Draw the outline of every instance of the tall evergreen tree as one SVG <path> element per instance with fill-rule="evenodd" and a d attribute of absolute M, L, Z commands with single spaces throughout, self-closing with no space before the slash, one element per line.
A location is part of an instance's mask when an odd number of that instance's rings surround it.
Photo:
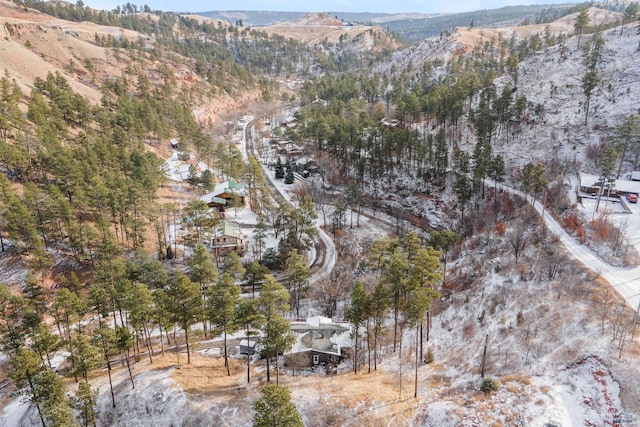
<path fill-rule="evenodd" d="M 584 31 L 588 26 L 590 22 L 589 11 L 585 8 L 580 11 L 575 20 L 574 25 L 574 29 L 578 37 L 577 48 L 580 49 L 580 42 L 581 36 Z"/>
<path fill-rule="evenodd" d="M 112 369 L 110 359 L 110 357 L 116 348 L 116 335 L 113 329 L 103 323 L 92 335 L 92 342 L 99 350 L 104 361 L 107 365 L 107 369 L 112 403 L 112 407 L 116 408 L 115 396 L 113 388 L 112 377 L 111 373 Z"/>
<path fill-rule="evenodd" d="M 85 427 L 96 426 L 97 415 L 96 406 L 98 394 L 98 390 L 93 390 L 88 382 L 81 382 L 74 396 L 73 401 L 74 408 L 79 412 L 82 426 Z"/>
<path fill-rule="evenodd" d="M 389 308 L 389 296 L 387 288 L 385 287 L 383 283 L 378 283 L 375 287 L 370 299 L 370 312 L 373 321 L 374 335 L 373 348 L 374 346 L 374 370 L 377 371 L 378 351 L 378 340 L 379 334 L 383 327 L 387 312 Z"/>
<path fill-rule="evenodd" d="M 252 347 L 250 344 L 253 337 L 254 342 L 259 334 L 258 329 L 261 324 L 261 314 L 258 312 L 257 299 L 241 299 L 239 303 L 236 306 L 236 311 L 235 316 L 237 320 L 238 326 L 244 330 L 247 347 L 247 355 L 246 359 L 247 371 L 247 383 L 250 383 L 250 365 L 252 353 Z"/>
<path fill-rule="evenodd" d="M 619 178 L 623 164 L 626 159 L 626 155 L 628 150 L 631 145 L 636 145 L 635 149 L 636 153 L 640 153 L 640 116 L 634 114 L 630 114 L 623 117 L 622 122 L 615 127 L 614 134 L 615 141 L 617 144 L 617 151 L 621 153 L 620 162 L 617 171 L 616 177 Z"/>
<path fill-rule="evenodd" d="M 264 348 L 263 353 L 267 360 L 267 381 L 270 382 L 270 358 L 275 356 L 277 361 L 278 352 L 285 352 L 293 343 L 293 336 L 290 331 L 290 323 L 284 318 L 283 314 L 289 310 L 290 295 L 281 283 L 280 285 L 272 275 L 267 275 L 262 284 L 258 301 L 258 312 L 261 316 L 261 328 L 263 332 L 263 336 L 260 340 Z"/>
<path fill-rule="evenodd" d="M 588 122 L 588 115 L 590 110 L 591 98 L 593 92 L 600 82 L 600 78 L 598 72 L 598 67 L 600 64 L 604 48 L 605 41 L 601 34 L 596 34 L 589 40 L 584 49 L 584 62 L 586 66 L 586 72 L 582 79 L 582 86 L 585 97 L 585 118 L 584 125 L 586 126 Z"/>
<path fill-rule="evenodd" d="M 261 392 L 261 398 L 255 402 L 253 406 L 255 413 L 253 420 L 253 427 L 301 427 L 304 425 L 301 417 L 295 405 L 291 400 L 291 394 L 289 390 L 283 387 L 271 384 L 265 386 Z"/>
<path fill-rule="evenodd" d="M 300 302 L 301 298 L 307 290 L 310 277 L 311 277 L 311 271 L 305 258 L 296 251 L 292 251 L 285 263 L 285 273 L 287 277 L 286 282 L 289 292 L 292 297 L 292 304 L 297 318 L 300 318 Z"/>
<path fill-rule="evenodd" d="M 36 386 L 36 375 L 43 369 L 42 362 L 36 353 L 32 350 L 21 347 L 19 347 L 12 356 L 8 376 L 15 382 L 18 389 L 25 387 L 21 392 L 27 397 L 28 401 L 36 407 L 42 426 L 47 427 L 45 422 L 42 403 L 38 396 Z"/>
<path fill-rule="evenodd" d="M 359 281 L 355 283 L 355 284 L 351 294 L 351 303 L 345 310 L 345 319 L 349 320 L 353 327 L 353 335 L 355 336 L 354 355 L 353 361 L 354 373 L 357 374 L 359 361 L 358 356 L 360 329 L 362 325 L 368 317 L 369 311 L 368 304 L 369 302 L 363 284 Z"/>
<path fill-rule="evenodd" d="M 194 248 L 193 255 L 187 261 L 187 265 L 191 268 L 190 277 L 192 281 L 199 284 L 201 291 L 202 298 L 201 309 L 201 317 L 203 324 L 204 335 L 206 336 L 207 332 L 204 297 L 208 287 L 212 283 L 218 278 L 218 271 L 205 245 L 198 242 Z"/>
<path fill-rule="evenodd" d="M 201 292 L 199 286 L 191 281 L 188 277 L 181 273 L 178 273 L 170 280 L 167 292 L 169 308 L 175 322 L 179 324 L 184 331 L 187 354 L 187 363 L 190 364 L 189 330 L 191 326 L 201 313 Z"/>
<path fill-rule="evenodd" d="M 212 334 L 215 336 L 223 335 L 224 355 L 224 360 L 227 371 L 227 375 L 230 376 L 230 370 L 228 356 L 227 335 L 236 331 L 238 327 L 238 322 L 236 317 L 237 311 L 237 307 L 240 302 L 240 297 L 241 289 L 235 282 L 235 278 L 229 273 L 223 273 L 215 284 L 208 289 L 207 302 L 208 300 L 208 317 L 211 322 L 212 328 Z"/>

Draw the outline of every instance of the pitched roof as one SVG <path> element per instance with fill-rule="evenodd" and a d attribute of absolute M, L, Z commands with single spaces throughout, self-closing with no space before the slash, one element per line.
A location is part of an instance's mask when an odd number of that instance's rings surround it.
<path fill-rule="evenodd" d="M 213 192 L 199 197 L 199 199 L 203 201 L 208 204 L 212 203 L 216 203 L 224 205 L 226 205 L 228 200 L 214 196 Z"/>
<path fill-rule="evenodd" d="M 229 221 L 223 221 L 221 229 L 221 234 L 216 237 L 220 237 L 225 236 L 240 239 L 244 239 L 245 236 L 242 233 L 239 225 L 237 222 Z"/>
<path fill-rule="evenodd" d="M 245 196 L 244 189 L 244 184 L 240 183 L 230 180 L 217 185 L 214 190 L 211 194 L 216 197 L 222 194 L 227 193 L 236 194 L 243 197 Z"/>
<path fill-rule="evenodd" d="M 219 184 L 213 189 L 215 190 L 198 198 L 208 204 L 213 202 L 226 205 L 227 203 L 227 199 L 220 198 L 219 196 L 225 193 L 237 194 L 242 197 L 245 197 L 244 188 L 244 184 L 240 183 L 231 180 Z"/>

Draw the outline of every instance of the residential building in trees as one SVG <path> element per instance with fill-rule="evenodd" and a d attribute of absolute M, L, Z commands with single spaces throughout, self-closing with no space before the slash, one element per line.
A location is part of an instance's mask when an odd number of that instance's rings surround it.
<path fill-rule="evenodd" d="M 246 196 L 244 189 L 244 184 L 231 180 L 230 180 L 217 185 L 213 191 L 209 193 L 199 197 L 199 199 L 205 202 L 209 207 L 217 209 L 220 213 L 224 213 L 227 208 L 232 207 L 244 207 Z"/>
<path fill-rule="evenodd" d="M 245 250 L 245 242 L 246 238 L 242 232 L 238 223 L 233 221 L 224 221 L 219 230 L 212 240 L 212 252 L 216 258 L 223 257 L 233 252 L 237 253 L 241 258 L 244 254 Z"/>
<path fill-rule="evenodd" d="M 603 190 L 603 196 L 616 197 L 628 194 L 640 194 L 640 181 L 633 180 L 633 174 L 631 174 L 632 179 L 616 179 L 605 183 Z M 584 173 L 579 173 L 579 194 L 582 196 L 596 196 L 601 190 L 601 177 Z"/>
<path fill-rule="evenodd" d="M 315 316 L 302 321 L 291 321 L 291 330 L 295 336 L 296 340 L 290 351 L 285 353 L 285 366 L 301 369 L 322 366 L 330 366 L 334 367 L 346 357 L 350 357 L 351 341 L 351 324 L 344 322 L 334 323 L 331 319 L 319 316 Z"/>

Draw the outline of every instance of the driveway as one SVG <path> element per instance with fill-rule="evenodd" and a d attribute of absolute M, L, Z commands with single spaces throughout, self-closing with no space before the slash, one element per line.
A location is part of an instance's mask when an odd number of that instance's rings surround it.
<path fill-rule="evenodd" d="M 534 207 L 541 216 L 550 231 L 557 236 L 570 253 L 587 268 L 608 281 L 613 288 L 624 298 L 633 310 L 637 310 L 640 303 L 640 266 L 629 269 L 613 266 L 605 262 L 589 249 L 578 242 L 564 230 L 562 226 L 547 212 L 543 210 L 542 204 L 536 200 Z M 634 213 L 625 215 L 629 220 L 631 235 L 627 237 L 633 245 L 640 242 L 635 235 L 635 231 L 640 229 L 635 226 L 636 221 L 640 225 L 640 213 L 635 206 L 631 208 Z M 523 192 L 503 184 L 497 186 L 513 194 L 517 194 L 532 203 L 531 197 L 526 197 Z M 492 185 L 493 181 L 487 180 Z"/>

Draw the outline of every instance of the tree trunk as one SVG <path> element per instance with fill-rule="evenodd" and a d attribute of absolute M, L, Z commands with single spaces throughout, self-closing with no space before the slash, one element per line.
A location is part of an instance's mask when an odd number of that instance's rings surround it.
<path fill-rule="evenodd" d="M 190 352 L 188 336 L 188 325 L 186 324 L 184 324 L 185 338 L 187 354 L 188 364 L 190 364 Z"/>
<path fill-rule="evenodd" d="M 110 388 L 110 392 L 112 401 L 112 408 L 116 407 L 115 397 L 113 389 L 112 379 L 111 372 L 111 367 L 109 357 L 103 341 L 103 348 L 105 360 L 107 364 L 108 375 Z"/>
<path fill-rule="evenodd" d="M 279 385 L 279 365 L 278 350 L 276 346 L 275 350 L 276 364 L 276 385 Z"/>
<path fill-rule="evenodd" d="M 202 299 L 201 310 L 203 329 L 204 338 L 208 337 L 207 336 L 207 326 L 206 321 L 207 321 L 205 313 L 205 301 L 204 297 L 205 291 L 204 287 L 201 283 L 201 293 Z"/>
<path fill-rule="evenodd" d="M 162 334 L 162 327 L 159 323 L 159 327 L 160 335 L 159 333 L 161 348 L 161 354 L 163 358 L 165 355 L 164 346 L 164 342 Z"/>
<path fill-rule="evenodd" d="M 484 378 L 485 365 L 486 359 L 487 350 L 488 342 L 488 333 L 486 336 L 483 354 L 482 358 L 481 371 L 481 378 Z"/>
<path fill-rule="evenodd" d="M 268 354 L 268 350 L 267 352 L 267 382 L 270 382 L 270 356 Z"/>
<path fill-rule="evenodd" d="M 372 372 L 371 371 L 371 350 L 370 329 L 370 325 L 368 320 L 366 329 L 367 339 L 367 351 L 368 369 L 368 373 Z"/>
<path fill-rule="evenodd" d="M 375 330 L 374 331 L 374 371 L 377 371 L 377 342 L 379 326 L 377 322 L 376 322 L 374 326 Z"/>
<path fill-rule="evenodd" d="M 399 400 L 403 399 L 402 398 L 402 346 L 402 327 L 401 329 L 399 347 L 398 355 L 399 369 Z"/>
<path fill-rule="evenodd" d="M 398 312 L 398 307 L 394 308 L 394 331 L 393 350 L 394 354 L 396 350 L 397 339 L 397 335 L 398 317 L 399 313 Z"/>
<path fill-rule="evenodd" d="M 415 368 L 414 389 L 414 398 L 417 398 L 418 394 L 418 374 L 419 360 L 420 360 L 418 352 L 419 353 L 417 348 L 419 343 L 419 338 L 417 333 L 416 336 L 416 341 L 415 362 Z M 421 357 L 422 350 L 420 348 L 420 357 Z M 422 328 L 422 326 L 420 326 L 420 331 Z"/>
<path fill-rule="evenodd" d="M 355 337 L 354 358 L 354 363 L 353 361 L 354 369 L 354 373 L 357 374 L 358 362 L 358 347 L 359 329 L 358 325 L 355 325 Z"/>
<path fill-rule="evenodd" d="M 228 358 L 227 339 L 227 332 L 225 327 L 224 336 L 224 361 L 227 371 L 227 375 L 230 376 L 230 370 Z"/>
<path fill-rule="evenodd" d="M 135 384 L 134 383 L 130 366 L 129 355 L 129 351 L 127 350 L 125 350 L 125 356 L 126 364 L 128 371 L 130 380 L 132 384 L 132 388 L 135 388 Z"/>
<path fill-rule="evenodd" d="M 43 427 L 47 427 L 42 413 L 40 407 L 40 406 L 36 401 L 35 405 L 40 419 Z M 33 384 L 31 376 L 29 371 L 26 372 L 28 382 L 33 395 L 35 395 L 35 388 Z"/>
<path fill-rule="evenodd" d="M 143 334 L 146 335 L 147 345 L 150 362 L 152 365 L 153 361 L 153 348 L 152 346 L 150 334 L 145 321 L 144 323 L 143 321 Z"/>
<path fill-rule="evenodd" d="M 430 336 L 431 320 L 431 316 L 430 311 L 431 310 L 427 311 L 426 332 L 426 341 L 429 342 Z"/>
<path fill-rule="evenodd" d="M 251 356 L 250 351 L 251 349 L 249 339 L 249 328 L 246 329 L 247 349 L 247 383 L 250 383 L 250 358 Z"/>

